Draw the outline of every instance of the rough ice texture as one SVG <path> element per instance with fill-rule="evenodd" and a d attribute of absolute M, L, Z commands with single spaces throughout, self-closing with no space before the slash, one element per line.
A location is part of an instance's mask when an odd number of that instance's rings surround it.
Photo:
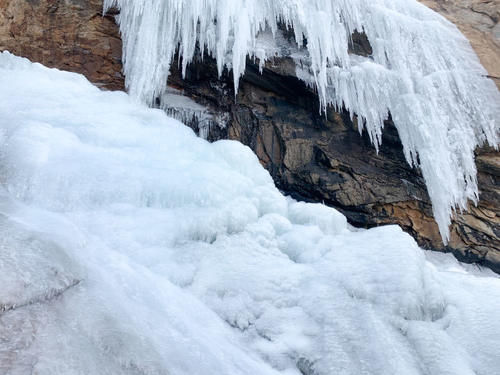
<path fill-rule="evenodd" d="M 490 77 L 496 82 L 498 89 L 500 86 L 500 0 L 419 0 L 425 5 L 438 12 L 455 24 L 464 34 L 468 39 L 480 59 L 482 64 L 488 71 Z"/>
<path fill-rule="evenodd" d="M 281 195 L 252 152 L 237 142 L 221 141 L 210 144 L 160 110 L 146 108 L 122 92 L 101 92 L 80 75 L 51 70 L 5 53 L 0 54 L 0 338 L 0 374 L 76 374 L 267 375 L 394 374 L 451 375 L 494 374 L 500 367 L 498 351 L 500 296 L 500 278 L 490 272 L 462 265 L 448 255 L 426 254 L 397 226 L 351 231 L 343 214 L 322 205 L 296 202 Z"/>
<path fill-rule="evenodd" d="M 228 120 L 227 116 L 217 114 L 213 114 L 205 107 L 197 103 L 193 100 L 183 95 L 183 93 L 179 90 L 169 87 L 159 99 L 159 108 L 163 109 L 168 115 L 197 130 L 198 135 L 204 139 L 207 139 L 213 127 L 225 128 Z"/>
<path fill-rule="evenodd" d="M 380 144 L 384 120 L 391 114 L 403 144 L 406 158 L 410 164 L 421 168 L 433 205 L 433 209 L 444 243 L 448 241 L 450 219 L 454 209 L 465 210 L 469 199 L 477 203 L 478 195 L 474 149 L 486 141 L 496 148 L 499 142 L 500 94 L 462 34 L 452 24 L 415 0 L 170 0 L 104 0 L 105 10 L 114 5 L 120 9 L 119 22 L 123 40 L 123 56 L 127 87 L 132 95 L 150 103 L 164 91 L 172 62 L 181 64 L 183 72 L 194 56 L 197 47 L 216 58 L 220 75 L 226 68 L 233 71 L 235 89 L 244 71 L 247 57 L 256 58 L 262 64 L 281 51 L 258 41 L 263 32 L 279 35 L 279 23 L 293 29 L 299 53 L 294 54 L 298 68 L 297 76 L 317 89 L 322 106 L 344 107 L 361 118 L 359 125 L 367 130 L 376 148 Z M 355 30 L 365 32 L 373 50 L 372 56 L 364 57 L 348 54 L 349 39 Z M 173 61 L 178 51 L 179 61 Z"/>

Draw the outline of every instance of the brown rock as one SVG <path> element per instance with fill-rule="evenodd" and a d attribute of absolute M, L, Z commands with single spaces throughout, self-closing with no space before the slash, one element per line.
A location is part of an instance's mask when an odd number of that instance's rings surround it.
<path fill-rule="evenodd" d="M 121 71 L 121 42 L 118 29 L 112 17 L 102 17 L 102 0 L 0 0 L 0 51 L 7 50 L 14 54 L 25 57 L 48 66 L 84 74 L 87 78 L 100 87 L 108 89 L 124 89 L 124 80 Z"/>

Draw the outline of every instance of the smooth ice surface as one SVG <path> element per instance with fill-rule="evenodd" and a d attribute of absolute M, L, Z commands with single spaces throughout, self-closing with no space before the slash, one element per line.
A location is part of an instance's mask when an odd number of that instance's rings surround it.
<path fill-rule="evenodd" d="M 181 64 L 183 73 L 194 56 L 197 44 L 217 61 L 219 75 L 225 68 L 232 69 L 235 89 L 244 71 L 247 55 L 258 60 L 262 68 L 266 60 L 283 54 L 292 56 L 297 64 L 297 76 L 318 91 L 322 106 L 331 105 L 346 109 L 359 116 L 360 132 L 364 126 L 375 146 L 379 147 L 384 122 L 390 112 L 403 144 L 407 162 L 421 168 L 433 205 L 434 213 L 444 242 L 448 241 L 450 218 L 454 209 L 466 209 L 468 199 L 476 202 L 478 193 L 473 149 L 487 141 L 496 148 L 499 142 L 500 93 L 479 62 L 468 42 L 454 26 L 439 15 L 414 0 L 104 0 L 105 9 L 116 5 L 121 11 L 118 17 L 123 39 L 124 69 L 130 94 L 150 103 L 165 89 L 171 63 Z M 364 57 L 348 54 L 348 45 L 354 30 L 365 32 L 373 49 L 372 57 Z M 294 29 L 296 43 L 295 50 L 283 51 L 279 23 Z M 173 61 L 177 50 L 180 56 L 179 61 Z"/>
<path fill-rule="evenodd" d="M 52 70 L 2 52 L 0 64 L 0 373 L 49 375 L 94 374 L 248 375 L 283 374 L 291 375 L 378 374 L 493 375 L 500 367 L 498 352 L 500 297 L 500 279 L 489 272 L 462 266 L 450 256 L 430 254 L 430 261 L 410 237 L 394 226 L 351 232 L 343 215 L 322 205 L 301 203 L 282 196 L 251 150 L 236 142 L 224 141 L 210 144 L 160 110 L 149 109 L 120 92 L 101 92 L 79 75 Z"/>

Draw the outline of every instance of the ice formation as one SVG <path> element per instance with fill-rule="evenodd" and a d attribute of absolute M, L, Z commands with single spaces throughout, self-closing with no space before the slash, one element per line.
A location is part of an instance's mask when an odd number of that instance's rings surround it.
<path fill-rule="evenodd" d="M 79 75 L 52 70 L 6 53 L 0 53 L 0 374 L 80 375 L 153 374 L 190 375 L 303 375 L 358 374 L 493 375 L 500 367 L 498 352 L 500 296 L 500 279 L 492 273 L 461 265 L 448 255 L 423 253 L 408 234 L 393 226 L 351 232 L 343 215 L 323 205 L 300 203 L 282 196 L 251 150 L 231 140 L 210 144 L 162 111 L 141 105 L 122 92 L 102 92 Z"/>
<path fill-rule="evenodd" d="M 445 242 L 449 239 L 450 218 L 454 209 L 466 209 L 468 200 L 477 201 L 478 192 L 473 150 L 486 141 L 496 148 L 499 142 L 500 94 L 473 52 L 468 42 L 452 24 L 415 0 L 104 0 L 105 10 L 114 5 L 122 11 L 118 17 L 124 44 L 124 68 L 130 93 L 148 103 L 163 92 L 177 50 L 183 73 L 194 57 L 197 45 L 216 59 L 220 75 L 225 68 L 232 69 L 236 91 L 240 76 L 244 73 L 247 56 L 258 59 L 262 68 L 266 60 L 275 56 L 279 49 L 267 47 L 258 40 L 264 31 L 277 37 L 280 23 L 294 29 L 297 51 L 292 55 L 297 61 L 297 76 L 317 89 L 321 103 L 347 109 L 361 118 L 359 124 L 367 130 L 375 146 L 379 147 L 384 121 L 390 113 L 398 130 L 408 163 L 421 167 L 433 205 L 434 214 Z M 348 54 L 348 45 L 354 30 L 365 31 L 373 49 L 372 57 L 364 57 Z"/>
<path fill-rule="evenodd" d="M 159 103 L 158 107 L 164 110 L 169 116 L 174 118 L 196 130 L 198 135 L 204 139 L 208 139 L 210 134 L 214 127 L 217 127 L 221 129 L 225 128 L 229 119 L 223 114 L 212 114 L 209 109 L 197 103 L 183 94 L 180 90 L 168 87 L 161 97 Z"/>

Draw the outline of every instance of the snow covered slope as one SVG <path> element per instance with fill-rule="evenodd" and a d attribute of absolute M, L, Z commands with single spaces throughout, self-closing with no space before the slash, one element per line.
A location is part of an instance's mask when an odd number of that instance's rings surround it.
<path fill-rule="evenodd" d="M 0 374 L 169 374 L 173 375 L 304 374 L 378 374 L 493 375 L 500 366 L 498 351 L 500 296 L 500 279 L 491 273 L 464 267 L 446 255 L 426 255 L 397 227 L 384 227 L 366 231 L 351 231 L 340 213 L 326 206 L 300 203 L 282 196 L 250 150 L 238 143 L 226 141 L 209 144 L 161 111 L 141 106 L 123 92 L 101 92 L 79 75 L 52 70 L 2 52 L 0 64 Z"/>
<path fill-rule="evenodd" d="M 466 209 L 468 200 L 477 201 L 478 193 L 474 160 L 474 149 L 486 141 L 496 148 L 499 142 L 500 94 L 466 40 L 456 28 L 442 17 L 414 0 L 104 0 L 105 9 L 115 5 L 122 10 L 118 18 L 124 44 L 124 69 L 130 93 L 149 103 L 164 91 L 171 63 L 181 63 L 183 71 L 192 60 L 198 43 L 204 51 L 216 58 L 220 75 L 224 68 L 232 69 L 236 91 L 248 56 L 259 59 L 260 64 L 282 52 L 267 36 L 279 37 L 279 22 L 293 28 L 297 45 L 288 54 L 297 62 L 297 76 L 317 89 L 322 106 L 345 107 L 363 120 L 358 123 L 367 130 L 376 148 L 380 143 L 384 120 L 391 114 L 403 144 L 406 158 L 411 165 L 420 166 L 433 204 L 434 213 L 444 242 L 448 240 L 450 219 L 453 209 Z M 348 45 L 354 30 L 365 31 L 373 49 L 372 57 L 364 57 L 348 54 Z M 179 62 L 172 61 L 178 48 L 180 56 Z"/>

